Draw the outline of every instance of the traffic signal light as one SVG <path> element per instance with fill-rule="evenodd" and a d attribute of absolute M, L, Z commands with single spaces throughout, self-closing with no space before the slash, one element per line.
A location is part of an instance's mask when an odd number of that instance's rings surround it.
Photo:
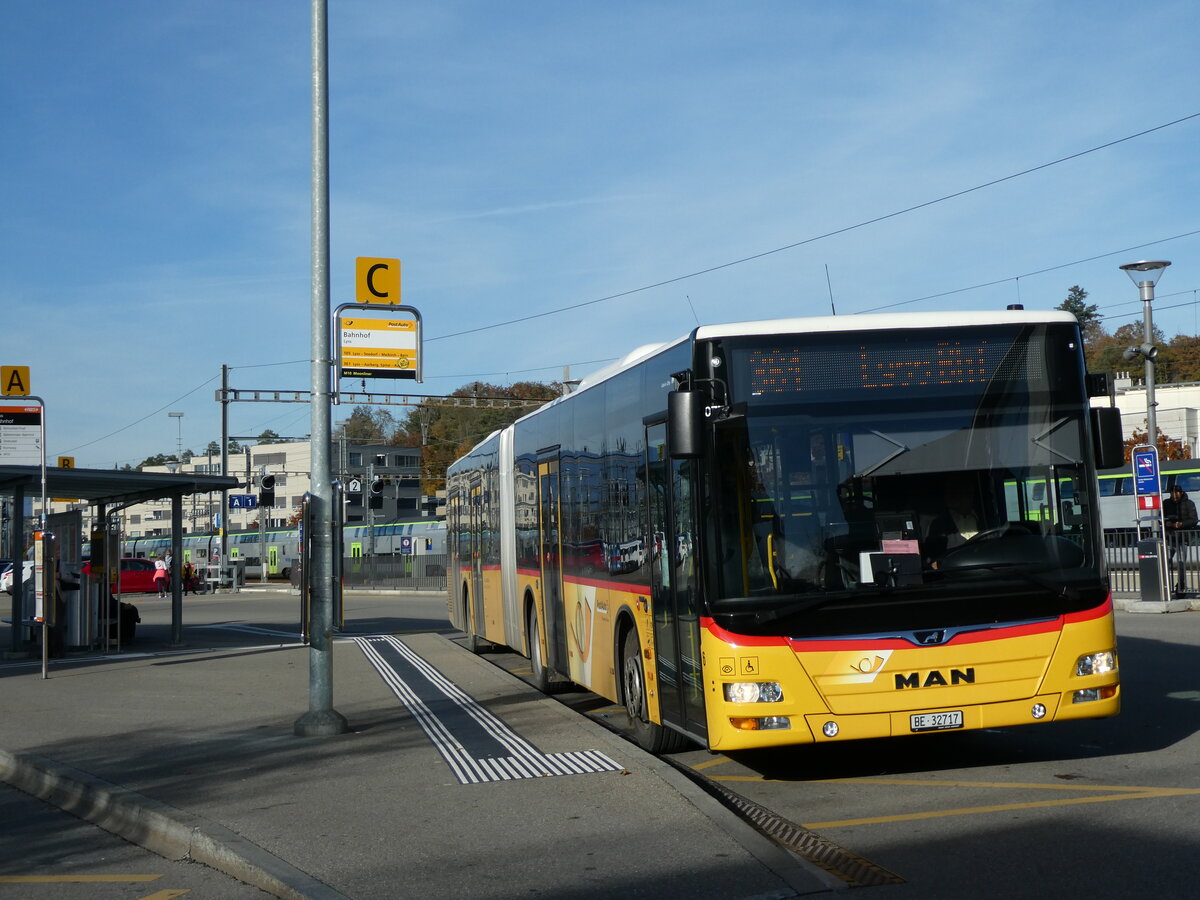
<path fill-rule="evenodd" d="M 276 476 L 272 474 L 263 474 L 258 477 L 259 497 L 259 507 L 273 507 L 275 504 L 275 496 L 274 492 L 276 481 Z"/>
<path fill-rule="evenodd" d="M 383 509 L 383 493 L 384 481 L 380 478 L 375 478 L 371 483 L 369 489 L 369 508 L 374 509 Z"/>

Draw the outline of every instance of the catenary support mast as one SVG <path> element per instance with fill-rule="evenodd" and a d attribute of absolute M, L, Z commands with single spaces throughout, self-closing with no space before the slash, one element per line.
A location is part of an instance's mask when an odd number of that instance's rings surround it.
<path fill-rule="evenodd" d="M 332 482 L 330 459 L 331 411 L 331 381 L 329 239 L 327 29 L 327 0 L 312 0 L 312 88 L 313 94 L 312 157 L 311 406 L 311 440 L 312 566 L 302 576 L 311 580 L 312 612 L 310 635 L 309 710 L 294 722 L 295 734 L 305 736 L 326 736 L 344 733 L 349 726 L 345 718 L 333 708 L 332 685 L 332 624 L 333 583 Z"/>

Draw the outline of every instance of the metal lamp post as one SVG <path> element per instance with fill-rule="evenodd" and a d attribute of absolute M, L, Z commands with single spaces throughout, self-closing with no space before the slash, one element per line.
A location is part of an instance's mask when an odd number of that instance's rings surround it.
<path fill-rule="evenodd" d="M 1157 436 L 1154 361 L 1158 351 L 1153 342 L 1152 305 L 1156 283 L 1171 262 L 1159 260 L 1134 262 L 1120 266 L 1138 287 L 1143 306 L 1144 329 L 1142 346 L 1126 350 L 1126 359 L 1130 360 L 1139 355 L 1144 356 L 1147 410 L 1148 445 L 1157 448 Z"/>
<path fill-rule="evenodd" d="M 1140 356 L 1144 358 L 1146 393 L 1147 425 L 1147 443 L 1157 459 L 1158 433 L 1156 418 L 1155 377 L 1155 359 L 1158 353 L 1153 337 L 1152 306 L 1155 285 L 1170 262 L 1160 260 L 1135 262 L 1120 266 L 1138 287 L 1143 305 L 1144 330 L 1142 345 L 1128 347 L 1123 356 L 1129 362 Z M 1153 600 L 1160 598 L 1170 604 L 1170 576 L 1165 531 L 1162 518 L 1163 511 L 1160 505 L 1153 522 L 1149 554 L 1146 559 L 1154 558 L 1153 573 L 1157 579 Z M 1147 563 L 1142 574 L 1143 580 L 1151 576 L 1151 566 Z M 1146 597 L 1147 593 L 1144 588 L 1141 596 Z"/>
<path fill-rule="evenodd" d="M 168 412 L 168 416 L 177 420 L 177 448 L 176 461 L 182 464 L 182 424 L 183 412 Z"/>

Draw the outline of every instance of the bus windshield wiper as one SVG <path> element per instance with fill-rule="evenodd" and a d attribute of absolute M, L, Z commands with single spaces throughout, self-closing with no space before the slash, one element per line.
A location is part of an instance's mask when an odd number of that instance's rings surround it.
<path fill-rule="evenodd" d="M 1022 566 L 1015 563 L 980 563 L 940 570 L 945 577 L 962 573 L 971 573 L 980 571 L 1014 575 L 1028 583 L 1052 593 L 1073 599 L 1077 596 L 1076 592 L 1067 582 L 1056 582 L 1029 571 Z"/>
<path fill-rule="evenodd" d="M 756 624 L 763 624 L 781 619 L 802 612 L 819 608 L 845 598 L 845 594 L 831 596 L 827 595 L 811 596 L 805 599 L 794 601 L 768 609 L 759 611 L 754 614 L 754 620 Z"/>
<path fill-rule="evenodd" d="M 710 608 L 715 615 L 752 615 L 755 622 L 760 624 L 776 620 L 784 616 L 810 609 L 814 609 L 843 598 L 844 594 L 831 596 L 823 595 L 810 595 L 802 599 L 792 600 L 780 606 L 763 607 L 779 597 L 730 597 L 711 601 Z"/>

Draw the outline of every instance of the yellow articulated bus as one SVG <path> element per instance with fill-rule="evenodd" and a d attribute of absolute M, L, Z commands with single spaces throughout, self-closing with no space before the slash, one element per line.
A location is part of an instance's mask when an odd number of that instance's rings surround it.
<path fill-rule="evenodd" d="M 1009 726 L 1114 715 L 1120 702 L 1115 634 L 1096 495 L 1096 468 L 1121 460 L 1119 410 L 1091 409 L 1078 323 L 1066 312 L 1010 312 L 829 317 L 702 326 L 673 344 L 642 348 L 566 395 L 487 438 L 448 471 L 448 606 L 451 620 L 477 649 L 488 641 L 528 655 L 539 688 L 569 680 L 625 706 L 637 741 L 659 753 L 693 742 L 723 750 Z"/>

